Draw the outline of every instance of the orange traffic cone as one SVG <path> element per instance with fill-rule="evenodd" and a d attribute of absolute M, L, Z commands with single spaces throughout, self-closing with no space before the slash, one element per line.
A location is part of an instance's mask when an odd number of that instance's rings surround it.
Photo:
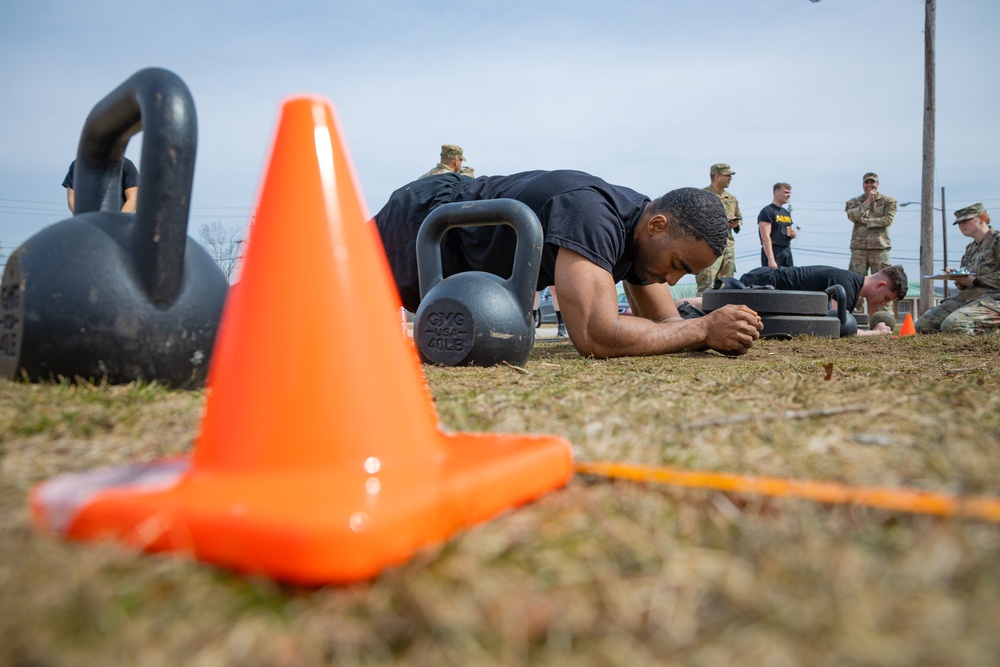
<path fill-rule="evenodd" d="M 411 343 L 400 339 L 399 301 L 379 238 L 362 201 L 331 105 L 320 98 L 295 98 L 284 104 L 262 188 L 239 287 L 227 302 L 211 366 L 205 418 L 192 457 L 55 478 L 32 489 L 32 510 L 38 525 L 83 540 L 112 537 L 149 551 L 181 551 L 218 565 L 296 583 L 317 584 L 364 579 L 408 558 L 415 550 L 566 483 L 573 471 L 570 444 L 558 437 L 442 433 Z"/>
<path fill-rule="evenodd" d="M 899 337 L 916 335 L 915 329 L 912 317 L 910 313 L 907 313 L 901 326 L 899 334 L 898 333 Z"/>

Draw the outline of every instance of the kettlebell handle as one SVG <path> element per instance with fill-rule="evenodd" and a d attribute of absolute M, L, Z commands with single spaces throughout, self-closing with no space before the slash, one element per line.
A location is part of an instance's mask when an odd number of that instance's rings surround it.
<path fill-rule="evenodd" d="M 826 288 L 825 293 L 831 298 L 836 299 L 837 303 L 837 315 L 841 325 L 846 325 L 847 306 L 846 301 L 846 293 L 844 287 L 839 284 L 835 284 Z"/>
<path fill-rule="evenodd" d="M 197 141 L 197 121 L 193 99 L 185 83 L 172 72 L 157 67 L 138 71 L 94 106 L 85 122 L 78 149 L 74 172 L 76 214 L 98 211 L 119 212 L 122 164 L 128 140 L 142 129 L 141 180 L 131 242 L 135 266 L 147 294 L 154 303 L 169 305 L 177 296 L 181 283 Z"/>
<path fill-rule="evenodd" d="M 529 312 L 536 288 L 543 244 L 543 235 L 541 225 L 533 211 L 526 205 L 516 200 L 501 198 L 497 199 L 443 204 L 435 209 L 426 217 L 418 231 L 417 242 L 419 283 L 421 299 L 443 279 L 441 244 L 445 234 L 452 228 L 501 224 L 507 224 L 515 230 L 517 239 L 511 277 L 501 283 L 524 308 L 525 315 Z"/>

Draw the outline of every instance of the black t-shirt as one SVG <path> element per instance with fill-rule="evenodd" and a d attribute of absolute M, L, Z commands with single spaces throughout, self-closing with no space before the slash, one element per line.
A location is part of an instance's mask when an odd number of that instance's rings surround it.
<path fill-rule="evenodd" d="M 758 222 L 771 223 L 770 234 L 770 238 L 773 246 L 789 246 L 791 238 L 788 235 L 788 230 L 792 223 L 791 212 L 786 208 L 777 206 L 772 203 L 764 207 L 760 212 L 758 218 Z"/>
<path fill-rule="evenodd" d="M 474 179 L 450 173 L 419 179 L 395 191 L 386 204 L 374 217 L 404 306 L 413 311 L 419 302 L 419 283 L 416 266 L 415 239 L 421 222 L 435 208 L 445 203 L 510 198 L 524 203 L 536 214 L 542 226 L 544 243 L 537 290 L 553 284 L 556 255 L 560 247 L 568 248 L 609 272 L 614 280 L 641 283 L 632 270 L 634 229 L 649 198 L 628 188 L 612 185 L 599 178 L 579 171 L 560 170 L 523 172 L 506 176 L 485 176 Z M 515 231 L 506 224 L 452 229 L 445 236 L 442 246 L 442 272 L 445 277 L 463 271 L 485 271 L 506 278 L 511 275 L 517 239 Z"/>
<path fill-rule="evenodd" d="M 123 158 L 121 174 L 121 188 L 119 205 L 119 209 L 124 205 L 126 198 L 125 191 L 129 188 L 138 186 L 139 173 L 134 163 L 129 158 Z M 74 188 L 74 174 L 75 160 L 73 160 L 69 166 L 67 174 L 62 183 L 63 188 Z"/>
<path fill-rule="evenodd" d="M 847 309 L 853 309 L 857 302 L 864 282 L 864 275 L 835 267 L 818 265 L 818 266 L 782 267 L 774 269 L 766 267 L 758 267 L 740 277 L 740 282 L 747 286 L 771 285 L 780 290 L 817 291 L 821 292 L 831 285 L 840 284 L 845 289 Z"/>
<path fill-rule="evenodd" d="M 504 176 L 490 176 L 478 178 L 459 195 L 458 201 L 510 198 L 522 202 L 532 209 L 542 225 L 545 241 L 538 282 L 538 289 L 554 284 L 555 255 L 560 247 L 568 248 L 609 272 L 615 281 L 642 282 L 632 274 L 632 235 L 639 218 L 650 198 L 628 188 L 612 185 L 597 177 L 579 171 L 560 170 L 526 172 Z M 463 252 L 471 270 L 485 270 L 504 276 L 510 275 L 517 235 L 509 226 L 504 226 L 469 228 L 461 230 Z"/>

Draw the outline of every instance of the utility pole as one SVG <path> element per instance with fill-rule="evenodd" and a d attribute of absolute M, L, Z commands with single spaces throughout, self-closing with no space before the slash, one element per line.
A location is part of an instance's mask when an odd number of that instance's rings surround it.
<path fill-rule="evenodd" d="M 943 258 L 942 269 L 946 269 L 948 266 L 947 249 L 947 227 L 945 196 L 945 188 L 943 185 L 941 188 L 942 203 L 941 210 L 942 215 L 943 243 Z M 943 281 L 943 294 L 944 298 L 949 298 L 949 281 Z"/>
<path fill-rule="evenodd" d="M 920 268 L 921 275 L 933 275 L 933 193 L 935 126 L 935 35 L 936 0 L 925 0 L 925 73 L 922 174 Z M 921 278 L 920 313 L 927 312 L 933 305 L 933 281 Z"/>

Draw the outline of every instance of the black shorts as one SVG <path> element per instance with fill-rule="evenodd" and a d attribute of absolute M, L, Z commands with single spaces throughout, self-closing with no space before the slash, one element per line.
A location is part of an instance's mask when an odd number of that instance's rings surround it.
<path fill-rule="evenodd" d="M 777 281 L 776 279 L 777 271 L 766 266 L 761 267 L 757 267 L 739 277 L 739 282 L 747 287 L 756 286 L 772 286 L 776 287 Z"/>
<path fill-rule="evenodd" d="M 422 221 L 436 208 L 444 204 L 454 202 L 474 179 L 455 173 L 445 173 L 421 178 L 393 192 L 386 204 L 374 217 L 403 305 L 408 311 L 415 312 L 420 302 L 419 283 L 416 255 L 416 239 Z M 457 261 L 448 247 L 447 238 L 442 248 L 442 261 L 447 266 Z"/>
<path fill-rule="evenodd" d="M 773 245 L 772 249 L 775 260 L 778 267 L 793 267 L 794 265 L 790 246 L 785 246 Z M 767 267 L 768 260 L 766 255 L 762 248 L 761 253 L 761 263 L 762 267 Z"/>

